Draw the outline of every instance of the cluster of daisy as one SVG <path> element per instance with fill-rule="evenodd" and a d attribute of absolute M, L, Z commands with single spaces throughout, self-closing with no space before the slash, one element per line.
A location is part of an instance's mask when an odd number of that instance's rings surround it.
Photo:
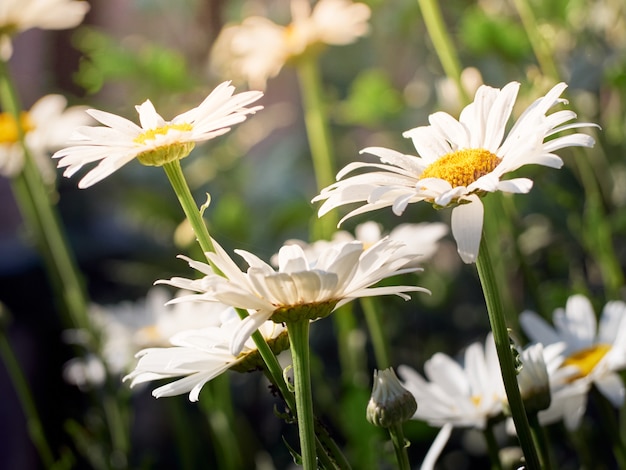
<path fill-rule="evenodd" d="M 332 239 L 309 243 L 288 239 L 269 263 L 248 251 L 234 250 L 247 266 L 244 271 L 214 239 L 204 261 L 181 256 L 200 276 L 156 281 L 183 290 L 169 302 L 163 290 L 152 290 L 145 301 L 108 308 L 94 307 L 90 317 L 101 336 L 94 340 L 87 331 L 68 331 L 67 341 L 82 345 L 100 341 L 100 356 L 71 361 L 65 368 L 66 380 L 83 387 L 103 382 L 106 372 L 123 376 L 132 386 L 162 379 L 173 380 L 153 390 L 154 397 L 188 394 L 191 401 L 197 401 L 203 385 L 228 369 L 245 372 L 264 367 L 254 335 L 257 331 L 275 355 L 289 348 L 288 329 L 290 322 L 322 320 L 347 303 L 360 298 L 393 294 L 409 301 L 409 293 L 429 291 L 416 285 L 376 285 L 393 277 L 420 271 L 449 230 L 445 223 L 402 224 L 384 236 L 382 226 L 371 221 L 358 226 L 354 235 L 340 230 Z M 592 147 L 594 138 L 576 130 L 595 125 L 576 121 L 574 111 L 552 109 L 567 102 L 561 97 L 567 85 L 560 82 L 529 106 L 506 132 L 521 84 L 512 82 L 499 89 L 482 85 L 457 119 L 442 111 L 429 116 L 429 125 L 410 129 L 402 135 L 412 140 L 416 156 L 383 147 L 367 147 L 360 152 L 377 157 L 375 162 L 351 162 L 337 174 L 337 181 L 324 189 L 311 202 L 323 201 L 318 213 L 319 217 L 342 205 L 361 204 L 340 220 L 387 207 L 400 216 L 411 203 L 426 202 L 438 209 L 451 208 L 451 230 L 460 258 L 470 265 L 478 260 L 485 212 L 481 198 L 490 192 L 529 193 L 534 182 L 526 177 L 504 177 L 530 163 L 559 169 L 564 163 L 555 152 L 566 147 Z M 167 166 L 189 156 L 196 145 L 225 134 L 260 110 L 261 91 L 236 92 L 229 80 L 218 85 L 199 105 L 166 121 L 149 100 L 136 107 L 140 124 L 102 110 L 67 107 L 65 99 L 54 94 L 43 98 L 18 119 L 0 114 L 0 173 L 13 178 L 23 167 L 25 145 L 39 164 L 42 174 L 54 175 L 47 164 L 50 151 L 67 178 L 97 162 L 79 181 L 79 188 L 88 188 L 134 160 L 146 166 Z M 598 327 L 590 300 L 577 294 L 554 313 L 554 328 L 533 311 L 520 314 L 521 327 L 533 342 L 520 351 L 519 389 L 529 411 L 545 424 L 563 420 L 570 430 L 579 427 L 590 389 L 595 386 L 616 407 L 624 402 L 625 386 L 616 372 L 626 367 L 626 304 L 616 301 L 606 304 Z M 483 343 L 474 343 L 465 350 L 462 363 L 440 352 L 424 363 L 424 376 L 406 365 L 399 368 L 402 386 L 393 372 L 375 373 L 375 386 L 367 416 L 378 425 L 391 426 L 395 416 L 425 421 L 442 429 L 423 465 L 432 466 L 455 426 L 482 429 L 507 415 L 507 398 L 492 334 Z M 241 24 L 225 27 L 212 53 L 217 67 L 260 88 L 286 64 L 325 44 L 346 45 L 367 34 L 370 11 L 366 5 L 345 0 L 321 0 L 312 8 L 306 0 L 291 0 L 292 23 L 284 27 L 259 17 L 250 17 Z M 38 5 L 55 12 L 45 24 L 33 24 L 28 13 L 36 7 L 32 2 L 18 15 L 18 1 L 5 1 L 0 7 L 0 57 L 10 57 L 12 35 L 29 27 L 68 28 L 80 22 L 89 8 L 85 1 L 45 0 Z M 402 399 L 401 406 L 390 410 L 382 405 L 388 395 Z"/>

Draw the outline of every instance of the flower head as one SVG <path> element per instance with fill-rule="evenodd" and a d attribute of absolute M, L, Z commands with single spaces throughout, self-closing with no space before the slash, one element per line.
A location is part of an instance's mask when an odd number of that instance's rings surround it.
<path fill-rule="evenodd" d="M 25 143 L 41 173 L 43 180 L 47 183 L 53 183 L 56 176 L 56 171 L 50 160 L 49 153 L 62 147 L 70 136 L 71 130 L 80 125 L 88 124 L 92 119 L 84 113 L 85 108 L 77 106 L 66 108 L 67 102 L 62 95 L 46 95 L 33 104 L 30 110 L 21 114 L 19 124 L 24 134 Z M 14 117 L 7 113 L 0 113 L 0 174 L 7 177 L 13 177 L 20 173 L 24 164 L 24 152 L 19 137 L 19 129 Z"/>
<path fill-rule="evenodd" d="M 438 112 L 429 117 L 430 126 L 418 127 L 405 132 L 404 136 L 412 139 L 419 156 L 405 155 L 392 149 L 372 147 L 361 150 L 379 157 L 381 163 L 352 162 L 336 175 L 339 181 L 322 190 L 312 201 L 326 200 L 318 211 L 320 216 L 341 205 L 359 202 L 366 203 L 345 216 L 342 221 L 355 215 L 390 206 L 396 215 L 401 215 L 409 203 L 424 201 L 438 207 L 453 207 L 451 225 L 460 256 L 468 264 L 476 261 L 482 230 L 484 207 L 479 197 L 489 192 L 528 193 L 534 183 L 528 178 L 501 179 L 504 175 L 528 164 L 537 164 L 560 169 L 563 162 L 553 151 L 572 146 L 593 146 L 594 140 L 588 135 L 576 133 L 545 140 L 560 132 L 593 125 L 588 123 L 567 123 L 577 116 L 571 111 L 563 110 L 547 115 L 549 109 L 565 100 L 558 98 L 567 86 L 563 83 L 556 85 L 544 97 L 537 100 L 523 113 L 505 138 L 505 128 L 517 96 L 519 84 L 512 81 L 500 90 L 483 85 L 478 89 L 474 101 L 463 110 L 458 121 L 446 113 Z M 344 178 L 348 174 L 360 169 L 372 169 L 373 171 Z"/>
<path fill-rule="evenodd" d="M 260 368 L 263 363 L 252 339 L 245 342 L 240 353 L 235 355 L 230 352 L 229 345 L 241 322 L 234 310 L 230 309 L 231 314 L 224 318 L 220 325 L 199 329 L 183 331 L 173 336 L 170 340 L 172 347 L 151 348 L 140 351 L 137 355 L 139 359 L 134 370 L 123 379 L 131 381 L 131 387 L 141 383 L 161 379 L 183 377 L 154 389 L 152 393 L 154 397 L 173 396 L 188 393 L 190 401 L 198 401 L 201 389 L 209 381 L 229 369 L 245 372 Z M 260 326 L 259 330 L 272 350 L 276 354 L 288 348 L 288 338 L 286 329 L 282 325 L 271 322 L 267 322 Z"/>
<path fill-rule="evenodd" d="M 238 77 L 246 81 L 254 88 L 264 88 L 268 79 L 276 76 L 287 62 L 321 45 L 343 45 L 351 43 L 368 32 L 369 7 L 362 3 L 354 3 L 349 0 L 319 0 L 312 10 L 308 0 L 291 0 L 292 22 L 287 26 L 278 25 L 265 18 L 255 16 L 246 18 L 241 24 L 226 26 L 218 37 L 212 52 L 213 65 L 225 75 Z"/>
<path fill-rule="evenodd" d="M 372 393 L 366 409 L 366 416 L 369 422 L 377 426 L 384 427 L 388 427 L 405 422 L 411 418 L 417 409 L 417 403 L 413 395 L 403 387 L 392 368 L 388 368 L 382 371 L 374 370 L 374 381 Z"/>
<path fill-rule="evenodd" d="M 191 266 L 204 274 L 204 278 L 194 280 L 175 278 L 158 282 L 197 292 L 198 294 L 179 298 L 175 301 L 199 301 L 220 302 L 250 311 L 250 315 L 244 319 L 233 337 L 231 352 L 236 355 L 240 352 L 245 342 L 258 327 L 268 320 L 279 322 L 305 318 L 312 320 L 325 317 L 341 305 L 360 297 L 395 294 L 407 300 L 409 296 L 404 292 L 429 291 L 418 286 L 399 286 L 369 287 L 381 280 L 400 273 L 415 272 L 419 268 L 403 268 L 411 258 L 397 254 L 401 244 L 385 239 L 365 250 L 361 242 L 348 242 L 330 247 L 313 263 L 309 263 L 303 249 L 296 245 L 284 245 L 278 253 L 278 271 L 251 253 L 241 250 L 235 250 L 249 265 L 247 272 L 242 272 L 224 250 L 214 241 L 215 253 L 205 253 L 213 265 L 225 275 L 218 276 L 209 265 L 183 257 Z"/>
<path fill-rule="evenodd" d="M 229 131 L 231 126 L 243 122 L 250 115 L 261 109 L 261 106 L 245 107 L 262 97 L 262 93 L 257 91 L 248 91 L 233 96 L 234 87 L 225 82 L 215 88 L 199 106 L 177 116 L 170 121 L 165 121 L 157 112 L 149 100 L 136 107 L 139 117 L 141 127 L 122 117 L 98 110 L 88 110 L 88 114 L 105 126 L 97 127 L 81 127 L 77 129 L 71 142 L 74 145 L 54 153 L 53 158 L 59 158 L 58 168 L 66 168 L 63 176 L 70 177 L 81 169 L 84 164 L 100 161 L 98 165 L 84 176 L 79 183 L 79 188 L 86 188 L 98 182 L 135 158 L 145 165 L 158 166 L 187 156 L 198 142 L 208 141 Z"/>
<path fill-rule="evenodd" d="M 412 266 L 424 262 L 434 255 L 439 246 L 439 240 L 448 233 L 447 225 L 439 222 L 426 222 L 415 224 L 401 224 L 392 229 L 386 237 L 404 244 L 399 250 L 399 254 L 409 256 L 414 260 L 408 263 Z M 384 238 L 382 226 L 374 221 L 369 221 L 355 226 L 355 232 L 354 236 L 348 232 L 343 230 L 335 232 L 331 240 L 318 240 L 310 244 L 296 239 L 289 239 L 285 244 L 295 244 L 301 246 L 310 263 L 315 262 L 319 256 L 333 244 L 354 241 L 361 241 L 366 248 L 373 245 Z M 272 260 L 272 264 L 277 265 L 277 255 Z"/>
<path fill-rule="evenodd" d="M 90 309 L 90 321 L 99 334 L 99 346 L 97 351 L 93 350 L 86 358 L 76 358 L 69 361 L 64 370 L 64 376 L 67 381 L 81 387 L 103 383 L 107 371 L 113 375 L 127 373 L 136 353 L 141 349 L 151 346 L 161 346 L 169 344 L 169 338 L 182 330 L 212 326 L 220 322 L 220 318 L 230 307 L 216 303 L 211 305 L 183 304 L 165 307 L 169 297 L 165 289 L 158 287 L 150 290 L 145 298 L 135 302 L 123 302 L 117 305 L 107 306 L 92 305 Z M 89 351 L 93 348 L 88 332 L 83 330 L 67 330 L 65 336 L 68 342 L 84 345 Z"/>
<path fill-rule="evenodd" d="M 586 408 L 587 395 L 592 384 L 618 408 L 624 402 L 625 386 L 616 371 L 626 368 L 626 303 L 619 301 L 608 302 L 604 307 L 598 328 L 592 305 L 588 299 L 581 295 L 574 295 L 568 299 L 565 309 L 559 308 L 553 314 L 554 328 L 534 312 L 526 311 L 520 315 L 520 323 L 525 332 L 533 341 L 541 343 L 545 346 L 561 342 L 566 345 L 562 354 L 552 358 L 547 364 L 550 377 L 553 398 L 551 407 L 539 415 L 540 419 L 547 423 L 563 419 L 569 429 L 576 429 Z"/>
<path fill-rule="evenodd" d="M 3 0 L 0 4 L 0 58 L 7 61 L 12 55 L 11 37 L 21 32 L 33 28 L 56 30 L 73 28 L 82 22 L 85 15 L 89 9 L 89 3 L 85 1 L 63 0 Z"/>

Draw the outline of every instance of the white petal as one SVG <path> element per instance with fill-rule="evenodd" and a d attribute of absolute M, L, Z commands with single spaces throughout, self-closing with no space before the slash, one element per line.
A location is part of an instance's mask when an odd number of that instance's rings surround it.
<path fill-rule="evenodd" d="M 520 193 L 524 194 L 529 192 L 533 186 L 533 181 L 527 178 L 516 178 L 514 179 L 498 181 L 497 190 L 510 193 Z"/>
<path fill-rule="evenodd" d="M 456 241 L 458 253 L 466 264 L 475 263 L 477 258 L 482 234 L 484 207 L 477 195 L 471 195 L 467 198 L 473 202 L 455 207 L 452 211 L 451 222 L 452 233 Z"/>
<path fill-rule="evenodd" d="M 420 470 L 434 470 L 436 462 L 448 441 L 450 437 L 453 427 L 452 423 L 446 423 L 440 430 L 428 451 L 420 467 Z"/>
<path fill-rule="evenodd" d="M 271 317 L 271 312 L 266 313 L 254 313 L 243 319 L 231 341 L 230 349 L 232 354 L 235 356 L 239 355 L 243 349 L 246 342 L 255 331 L 266 321 Z"/>
<path fill-rule="evenodd" d="M 618 374 L 612 373 L 593 381 L 600 391 L 617 409 L 624 403 L 625 391 L 624 383 Z"/>

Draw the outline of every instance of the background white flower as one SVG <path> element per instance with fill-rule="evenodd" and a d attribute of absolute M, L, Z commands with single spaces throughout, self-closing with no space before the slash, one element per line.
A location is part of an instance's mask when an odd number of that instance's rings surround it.
<path fill-rule="evenodd" d="M 93 351 L 84 358 L 78 357 L 68 361 L 64 369 L 64 378 L 70 383 L 83 387 L 102 383 L 106 376 L 106 371 L 114 375 L 122 374 L 128 372 L 138 351 L 149 346 L 161 346 L 169 344 L 169 338 L 183 330 L 205 327 L 219 324 L 222 316 L 228 313 L 229 307 L 218 303 L 210 304 L 197 304 L 189 303 L 166 306 L 166 302 L 171 299 L 166 290 L 160 287 L 151 288 L 145 299 L 134 302 L 123 302 L 117 305 L 107 306 L 92 305 L 90 311 L 90 319 L 100 336 L 101 345 L 99 351 Z M 88 332 L 81 330 L 67 330 L 64 334 L 66 341 L 91 348 L 91 339 Z"/>
<path fill-rule="evenodd" d="M 72 145 L 55 153 L 52 158 L 59 158 L 58 167 L 67 169 L 62 174 L 68 178 L 81 169 L 83 165 L 98 161 L 98 165 L 84 176 L 79 183 L 79 188 L 86 188 L 105 178 L 135 158 L 145 165 L 159 166 L 170 161 L 186 157 L 191 151 L 196 143 L 209 140 L 228 132 L 231 126 L 243 122 L 248 115 L 260 110 L 263 106 L 245 107 L 261 98 L 262 92 L 250 91 L 233 95 L 235 88 L 225 81 L 216 87 L 200 105 L 166 122 L 158 113 L 149 99 L 136 108 L 139 115 L 141 127 L 123 117 L 97 110 L 87 110 L 88 114 L 105 126 L 101 127 L 81 127 L 77 129 L 71 141 Z"/>
<path fill-rule="evenodd" d="M 276 76 L 287 62 L 320 44 L 337 45 L 345 45 L 353 42 L 368 33 L 370 10 L 367 5 L 346 0 L 319 0 L 312 9 L 308 0 L 291 0 L 292 22 L 287 26 L 277 25 L 268 19 L 256 16 L 248 17 L 240 24 L 227 26 L 223 28 L 215 43 L 211 54 L 212 64 L 223 76 L 237 77 L 248 82 L 251 87 L 264 89 L 268 79 Z"/>
<path fill-rule="evenodd" d="M 566 346 L 562 354 L 548 362 L 553 398 L 551 407 L 538 416 L 543 422 L 548 423 L 563 419 L 569 429 L 577 428 L 585 411 L 589 389 L 594 385 L 614 406 L 619 407 L 624 403 L 625 388 L 622 380 L 616 371 L 626 368 L 626 303 L 619 301 L 608 302 L 604 307 L 598 328 L 596 317 L 590 300 L 581 295 L 573 295 L 568 299 L 565 309 L 559 308 L 553 314 L 554 328 L 535 312 L 525 311 L 520 316 L 520 324 L 531 340 L 542 343 L 545 347 L 562 341 Z"/>
<path fill-rule="evenodd" d="M 56 170 L 50 159 L 50 153 L 62 147 L 69 138 L 75 127 L 82 125 L 86 125 L 92 122 L 91 118 L 85 114 L 85 108 L 81 106 L 75 106 L 67 108 L 67 99 L 61 95 L 51 94 L 43 97 L 33 104 L 30 110 L 22 115 L 20 124 L 25 133 L 25 142 L 45 182 L 49 184 L 54 183 L 56 176 Z M 18 131 L 14 118 L 6 113 L 1 113 L 0 118 L 0 174 L 7 177 L 14 177 L 22 170 L 24 163 L 24 154 L 22 146 L 18 139 Z"/>
<path fill-rule="evenodd" d="M 577 116 L 571 111 L 563 110 L 547 115 L 548 109 L 565 101 L 559 98 L 567 85 L 563 83 L 554 86 L 544 97 L 537 100 L 523 113 L 505 138 L 505 129 L 513 108 L 520 84 L 512 81 L 501 90 L 482 85 L 477 91 L 474 102 L 464 108 L 458 121 L 446 113 L 438 112 L 429 117 L 430 126 L 418 127 L 405 132 L 404 136 L 412 139 L 419 156 L 405 155 L 392 149 L 372 147 L 361 150 L 379 157 L 381 163 L 352 162 L 337 174 L 338 181 L 324 189 L 312 201 L 325 200 L 319 210 L 319 217 L 339 206 L 359 202 L 366 203 L 345 216 L 341 222 L 352 216 L 390 206 L 396 215 L 401 215 L 409 203 L 424 201 L 439 207 L 453 206 L 451 225 L 460 256 L 467 263 L 476 262 L 482 231 L 484 207 L 479 197 L 485 193 L 499 191 L 514 193 L 528 193 L 534 183 L 528 178 L 501 179 L 504 175 L 528 164 L 538 164 L 559 169 L 564 162 L 553 151 L 570 146 L 592 146 L 595 142 L 590 136 L 576 133 L 545 140 L 562 131 L 594 125 L 587 123 L 567 123 Z M 348 174 L 361 169 L 368 169 L 372 171 L 345 178 Z"/>
<path fill-rule="evenodd" d="M 231 307 L 227 316 L 222 316 L 222 324 L 201 329 L 181 331 L 170 339 L 172 347 L 158 348 L 151 348 L 140 351 L 137 355 L 139 359 L 135 369 L 125 377 L 124 381 L 131 380 L 131 387 L 146 382 L 160 379 L 182 377 L 181 379 L 168 383 L 153 390 L 152 395 L 157 398 L 189 393 L 189 401 L 198 401 L 200 391 L 205 384 L 228 369 L 243 366 L 247 361 L 251 362 L 250 366 L 244 366 L 245 371 L 258 366 L 258 362 L 250 357 L 258 351 L 252 339 L 246 341 L 241 352 L 237 355 L 231 354 L 229 347 L 232 337 L 236 332 L 241 322 Z M 259 330 L 270 346 L 281 340 L 280 349 L 286 349 L 288 343 L 286 327 L 272 322 L 267 322 L 260 326 Z"/>
<path fill-rule="evenodd" d="M 0 5 L 0 58 L 7 61 L 12 54 L 11 36 L 32 28 L 37 28 L 53 30 L 73 28 L 82 22 L 90 7 L 88 1 L 60 0 L 1 0 Z"/>
<path fill-rule="evenodd" d="M 404 268 L 411 258 L 397 254 L 402 244 L 385 238 L 366 250 L 362 243 L 354 241 L 331 246 L 314 263 L 310 263 L 302 249 L 296 245 L 285 245 L 279 250 L 277 271 L 253 254 L 243 250 L 235 250 L 250 266 L 244 273 L 214 240 L 215 253 L 206 253 L 212 264 L 223 273 L 224 277 L 216 275 L 210 265 L 181 256 L 192 267 L 206 275 L 201 279 L 174 278 L 157 282 L 200 293 L 179 298 L 174 302 L 189 301 L 220 302 L 250 311 L 250 315 L 244 319 L 233 339 L 231 350 L 236 355 L 245 342 L 258 327 L 271 318 L 275 321 L 285 321 L 275 315 L 280 311 L 284 316 L 292 308 L 300 313 L 305 306 L 309 311 L 311 320 L 328 315 L 343 304 L 360 297 L 396 294 L 408 301 L 409 297 L 405 292 L 429 292 L 423 288 L 415 286 L 399 286 L 369 287 L 383 279 L 399 274 L 416 271 L 420 268 Z"/>

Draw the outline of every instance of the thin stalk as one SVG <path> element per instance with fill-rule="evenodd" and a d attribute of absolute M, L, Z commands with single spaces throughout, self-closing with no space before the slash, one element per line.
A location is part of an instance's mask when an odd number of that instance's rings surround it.
<path fill-rule="evenodd" d="M 21 143 L 24 155 L 24 168 L 11 182 L 12 190 L 25 222 L 34 235 L 40 253 L 44 260 L 49 279 L 56 294 L 56 298 L 62 299 L 63 307 L 73 326 L 88 329 L 87 310 L 87 299 L 82 280 L 62 229 L 59 216 L 49 197 L 48 191 L 24 141 L 24 131 L 21 126 L 20 115 L 22 108 L 16 89 L 11 79 L 7 64 L 0 60 L 0 102 L 7 113 L 11 114 L 16 123 L 19 141 Z"/>
<path fill-rule="evenodd" d="M 397 423 L 389 427 L 388 430 L 393 444 L 396 457 L 398 464 L 398 469 L 403 470 L 410 470 L 410 464 L 408 456 L 406 439 L 404 437 L 403 428 L 401 423 Z"/>
<path fill-rule="evenodd" d="M 42 462 L 46 468 L 53 468 L 55 461 L 53 454 L 45 435 L 42 423 L 36 408 L 30 388 L 23 374 L 19 364 L 3 328 L 0 328 L 0 354 L 9 374 L 12 383 L 15 390 L 25 416 L 29 435 L 40 457 Z"/>
<path fill-rule="evenodd" d="M 616 459 L 619 468 L 626 468 L 626 447 L 621 437 L 614 409 L 611 404 L 599 391 L 596 386 L 592 386 L 591 393 L 600 410 L 602 421 L 602 427 L 611 443 L 615 459 Z"/>
<path fill-rule="evenodd" d="M 543 74 L 553 79 L 557 80 L 559 76 L 559 72 L 553 59 L 549 44 L 541 34 L 541 31 L 534 15 L 532 6 L 525 0 L 513 0 L 530 42 L 533 50 Z"/>
<path fill-rule="evenodd" d="M 391 367 L 390 353 L 384 332 L 383 324 L 381 321 L 381 317 L 378 303 L 374 297 L 363 297 L 359 299 L 361 304 L 366 322 L 369 330 L 377 366 L 377 369 L 382 370 Z"/>
<path fill-rule="evenodd" d="M 539 421 L 537 413 L 530 413 L 528 417 L 531 430 L 536 447 L 539 449 L 539 454 L 543 470 L 550 470 L 552 467 L 550 452 L 544 427 L 543 427 Z"/>
<path fill-rule="evenodd" d="M 461 81 L 461 64 L 449 34 L 445 26 L 439 6 L 436 0 L 418 0 L 424 21 L 429 35 L 447 77 L 452 80 L 456 84 L 459 95 L 464 103 L 469 103 L 469 97 Z"/>
<path fill-rule="evenodd" d="M 505 389 L 511 413 L 516 429 L 519 441 L 526 460 L 526 465 L 529 470 L 541 469 L 539 459 L 534 444 L 523 402 L 520 393 L 517 381 L 517 377 L 501 300 L 489 253 L 488 244 L 483 233 L 481 239 L 478 257 L 476 264 L 484 295 Z"/>
<path fill-rule="evenodd" d="M 310 321 L 305 319 L 286 322 L 292 355 L 296 408 L 301 450 L 302 465 L 305 470 L 317 469 L 313 408 L 310 371 L 309 330 Z"/>
<path fill-rule="evenodd" d="M 491 463 L 491 470 L 503 470 L 503 468 L 499 453 L 499 447 L 495 438 L 493 430 L 493 423 L 489 422 L 483 432 L 485 439 L 487 445 L 488 453 Z"/>

